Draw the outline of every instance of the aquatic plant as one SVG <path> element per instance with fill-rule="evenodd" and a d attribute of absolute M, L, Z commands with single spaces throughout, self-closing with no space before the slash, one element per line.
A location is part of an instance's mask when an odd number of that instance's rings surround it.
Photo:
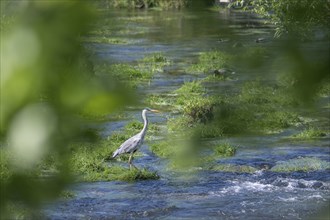
<path fill-rule="evenodd" d="M 102 36 L 102 35 L 100 36 L 96 36 L 84 37 L 82 40 L 83 42 L 88 43 L 95 43 L 112 44 L 128 44 L 130 41 L 127 39 L 112 37 Z"/>
<path fill-rule="evenodd" d="M 215 156 L 226 157 L 230 157 L 235 155 L 236 151 L 236 147 L 235 147 L 228 143 L 223 143 L 219 145 L 218 145 L 213 148 L 214 150 L 214 152 Z"/>
<path fill-rule="evenodd" d="M 151 78 L 153 75 L 151 71 L 142 71 L 138 68 L 128 64 L 115 64 L 110 67 L 110 72 L 116 76 L 117 76 L 122 79 L 151 79 Z"/>
<path fill-rule="evenodd" d="M 237 102 L 236 109 L 240 114 L 244 114 L 245 116 L 243 120 L 247 123 L 245 127 L 251 131 L 260 131 L 268 133 L 278 132 L 293 125 L 301 124 L 301 119 L 297 113 L 293 109 L 297 104 L 291 97 L 287 96 L 285 92 L 280 89 L 282 88 L 276 88 L 276 86 L 264 85 L 259 81 L 245 83 L 236 101 Z"/>
<path fill-rule="evenodd" d="M 75 197 L 76 195 L 73 191 L 65 190 L 61 192 L 60 197 L 66 199 L 70 199 Z"/>
<path fill-rule="evenodd" d="M 178 9 L 187 7 L 191 0 L 152 0 L 155 2 L 155 6 L 157 6 L 164 9 L 168 9 L 173 8 Z"/>
<path fill-rule="evenodd" d="M 224 134 L 223 126 L 222 126 L 218 123 L 215 121 L 213 121 L 213 122 L 205 124 L 198 124 L 194 126 L 194 133 L 199 136 L 197 137 L 204 138 L 211 138 L 222 137 Z"/>
<path fill-rule="evenodd" d="M 139 62 L 138 67 L 142 70 L 150 71 L 155 72 L 162 72 L 164 66 L 170 65 L 170 60 L 161 53 L 157 52 L 159 53 L 154 53 L 146 56 L 141 60 Z"/>
<path fill-rule="evenodd" d="M 232 59 L 232 56 L 224 52 L 220 51 L 211 51 L 207 52 L 204 52 L 199 55 L 198 62 L 188 67 L 187 72 L 192 73 L 205 73 L 223 68 L 228 68 Z"/>
<path fill-rule="evenodd" d="M 174 117 L 168 119 L 167 124 L 168 131 L 174 133 L 179 133 L 193 127 L 195 127 L 191 122 L 190 124 L 190 119 L 187 117 L 185 117 L 183 115 Z"/>
<path fill-rule="evenodd" d="M 271 168 L 271 171 L 276 172 L 306 172 L 322 170 L 326 170 L 330 169 L 330 162 L 322 160 L 318 158 L 314 157 L 300 157 L 292 159 L 291 159 L 287 161 L 279 161 L 275 166 Z"/>
<path fill-rule="evenodd" d="M 156 52 L 158 53 L 154 53 L 146 56 L 142 59 L 143 62 L 154 63 L 160 63 L 169 64 L 170 62 L 168 58 L 163 55 L 164 54 L 160 52 Z"/>
<path fill-rule="evenodd" d="M 150 146 L 151 151 L 159 157 L 166 158 L 168 158 L 174 156 L 175 152 L 177 151 L 176 146 L 173 141 L 165 140 L 161 141 L 159 141 L 151 143 Z"/>
<path fill-rule="evenodd" d="M 311 127 L 311 128 L 306 129 L 299 133 L 291 136 L 290 138 L 297 139 L 307 140 L 312 139 L 324 137 L 327 135 L 326 132 L 323 131 L 319 129 Z"/>
<path fill-rule="evenodd" d="M 142 170 L 134 169 L 129 169 L 124 167 L 118 166 L 111 166 L 109 167 L 104 167 L 104 169 L 100 172 L 94 172 L 89 175 L 84 176 L 84 180 L 87 181 L 124 181 L 129 182 L 141 180 L 159 179 L 159 177 L 156 172 L 152 172 L 146 169 L 140 169 Z"/>
<path fill-rule="evenodd" d="M 186 82 L 178 89 L 173 92 L 176 93 L 182 96 L 190 96 L 196 94 L 196 95 L 200 94 L 204 94 L 206 92 L 205 88 L 200 81 L 194 80 L 196 81 Z"/>
<path fill-rule="evenodd" d="M 204 86 L 203 87 L 200 81 L 193 81 L 191 82 L 186 82 L 178 89 L 173 92 L 177 95 L 176 100 L 176 104 L 177 104 L 179 109 L 189 114 L 189 110 L 193 108 L 194 108 L 193 104 L 198 105 L 199 102 L 199 104 L 202 108 L 203 103 L 208 104 L 206 103 L 211 104 L 210 98 L 204 97 L 206 90 Z"/>
<path fill-rule="evenodd" d="M 241 165 L 227 164 L 220 164 L 213 166 L 209 169 L 213 171 L 223 172 L 227 172 L 244 173 L 253 173 L 257 171 L 257 169 L 253 167 L 245 165 Z"/>
<path fill-rule="evenodd" d="M 133 0 L 129 1 L 125 0 L 106 0 L 107 4 L 112 7 L 121 8 L 147 8 L 158 7 L 162 9 L 169 9 L 173 8 L 177 9 L 184 8 L 189 4 L 190 0 L 142 0 L 144 1 L 138 0 Z"/>
<path fill-rule="evenodd" d="M 176 96 L 171 94 L 150 94 L 145 100 L 146 106 L 161 106 L 162 109 L 169 107 L 173 108 L 175 103 Z"/>
<path fill-rule="evenodd" d="M 244 132 L 261 133 L 277 133 L 291 126 L 297 126 L 304 123 L 303 119 L 295 112 L 293 108 L 300 104 L 291 97 L 286 95 L 285 89 L 281 87 L 264 84 L 258 80 L 244 83 L 239 94 L 218 96 L 216 95 L 208 96 L 207 91 L 201 81 L 186 82 L 178 89 L 174 91 L 176 98 L 175 106 L 183 115 L 167 122 L 170 132 L 174 129 L 178 130 L 182 130 L 181 128 L 189 127 L 194 128 L 201 137 L 217 137 L 226 134 L 235 134 Z"/>
<path fill-rule="evenodd" d="M 214 118 L 214 114 L 213 110 L 215 105 L 214 101 L 210 98 L 206 97 L 193 97 L 192 99 L 186 100 L 183 107 L 183 111 L 184 115 L 190 118 L 192 123 L 205 123 L 209 122 Z"/>
<path fill-rule="evenodd" d="M 119 166 L 113 165 L 106 162 L 111 160 L 111 156 L 113 151 L 118 148 L 124 138 L 118 138 L 117 134 L 116 137 L 111 139 L 107 141 L 104 140 L 96 144 L 87 143 L 79 144 L 78 146 L 74 146 L 72 150 L 72 155 L 70 159 L 70 166 L 73 171 L 76 175 L 80 176 L 78 179 L 81 181 L 111 181 L 115 180 L 126 181 L 130 181 L 148 179 L 148 178 L 155 179 L 160 178 L 155 172 L 151 172 L 145 169 L 141 170 L 131 170 L 126 167 Z M 123 154 L 118 160 L 128 160 L 128 156 Z M 134 156 L 139 156 L 142 154 L 137 154 Z"/>

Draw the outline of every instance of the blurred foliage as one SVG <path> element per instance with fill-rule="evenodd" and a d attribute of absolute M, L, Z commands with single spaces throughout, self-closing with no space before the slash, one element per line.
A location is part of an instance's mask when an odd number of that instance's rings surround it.
<path fill-rule="evenodd" d="M 312 34 L 320 28 L 325 28 L 329 30 L 330 8 L 330 2 L 326 0 L 254 0 L 249 3 L 254 7 L 253 11 L 268 18 L 269 18 L 272 23 L 276 25 L 276 29 L 275 38 L 285 34 L 295 35 L 303 39 L 310 38 Z"/>
<path fill-rule="evenodd" d="M 24 215 L 28 217 L 43 202 L 57 197 L 67 184 L 74 180 L 74 173 L 79 175 L 79 180 L 95 181 L 100 180 L 120 180 L 131 181 L 143 179 L 158 179 L 158 174 L 147 170 L 131 171 L 119 166 L 109 166 L 112 151 L 141 128 L 142 123 L 134 121 L 126 126 L 123 132 L 117 132 L 111 135 L 107 141 L 99 139 L 97 131 L 83 129 L 81 116 L 106 120 L 109 114 L 132 99 L 131 87 L 150 81 L 156 72 L 162 72 L 164 66 L 171 64 L 170 60 L 160 53 L 151 54 L 140 60 L 137 65 L 125 64 L 93 64 L 91 55 L 84 50 L 83 43 L 131 43 L 121 36 L 146 32 L 140 25 L 127 25 L 132 29 L 124 30 L 118 38 L 111 38 L 113 29 L 109 27 L 119 20 L 110 17 L 103 20 L 108 24 L 91 30 L 91 24 L 97 20 L 91 3 L 71 1 L 1 1 L 1 62 L 0 129 L 1 139 L 0 158 L 1 218 L 14 218 L 21 215 L 14 212 L 17 208 L 29 210 Z M 181 115 L 168 121 L 168 127 L 171 139 L 152 144 L 152 151 L 160 157 L 174 157 L 173 167 L 188 167 L 200 165 L 203 160 L 215 160 L 216 156 L 201 158 L 199 152 L 202 145 L 199 138 L 209 138 L 246 132 L 269 133 L 278 132 L 286 128 L 303 124 L 305 120 L 293 109 L 302 103 L 289 95 L 294 91 L 301 99 L 311 101 L 320 90 L 320 86 L 329 78 L 329 48 L 315 47 L 314 42 L 307 40 L 323 41 L 329 37 L 327 24 L 325 20 L 329 14 L 328 2 L 320 1 L 286 1 L 256 0 L 251 3 L 257 12 L 269 18 L 277 28 L 276 37 L 282 37 L 280 52 L 275 59 L 280 65 L 283 76 L 273 84 L 258 80 L 246 83 L 234 94 L 211 95 L 201 81 L 186 82 L 182 87 L 168 95 L 152 95 L 147 102 L 151 104 L 167 105 Z M 197 62 L 187 71 L 207 72 L 242 64 L 251 69 L 264 65 L 264 58 L 269 53 L 260 47 L 249 50 L 235 57 L 221 51 L 213 51 L 201 53 Z M 198 17 L 190 16 L 169 17 L 165 12 L 159 21 L 149 17 L 137 16 L 132 19 L 151 22 L 155 27 L 166 19 L 166 35 L 171 35 L 170 43 L 187 32 L 194 37 L 203 35 L 203 29 L 197 30 L 193 24 Z M 180 8 L 187 5 L 188 1 L 148 1 L 108 0 L 107 2 L 119 7 L 135 7 L 142 2 L 144 7 L 159 6 L 166 8 Z M 234 172 L 253 172 L 257 169 L 248 166 L 221 165 L 215 166 L 210 170 Z M 233 147 L 225 144 L 218 146 L 212 146 L 213 152 L 219 156 L 233 156 L 237 150 Z M 320 137 L 324 134 L 310 130 L 296 136 Z M 86 133 L 99 143 L 76 142 L 86 138 Z M 204 29 L 211 29 L 217 24 L 204 20 Z M 150 125 L 150 133 L 155 134 L 159 131 L 159 127 Z M 329 83 L 322 90 L 323 94 L 329 95 Z M 155 42 L 165 35 L 152 36 Z M 118 157 L 118 162 L 127 160 L 127 156 Z M 232 49 L 236 53 L 241 49 Z M 122 22 L 132 22 L 128 19 Z"/>
<path fill-rule="evenodd" d="M 73 179 L 69 161 L 70 153 L 69 148 L 70 142 L 84 137 L 85 132 L 81 127 L 82 121 L 78 115 L 102 115 L 110 113 L 130 100 L 130 94 L 126 93 L 119 84 L 110 78 L 95 77 L 90 57 L 79 40 L 81 36 L 88 32 L 91 24 L 96 18 L 93 5 L 87 2 L 69 1 L 1 1 L 1 88 L 0 98 L 1 168 L 1 219 L 11 219 L 17 217 L 13 204 L 27 210 L 25 217 L 28 218 L 41 203 L 57 197 L 60 193 Z"/>
<path fill-rule="evenodd" d="M 329 80 L 330 65 L 329 60 L 330 60 L 329 47 L 330 27 L 329 23 L 330 17 L 330 2 L 326 0 L 249 0 L 244 2 L 244 8 L 249 11 L 252 11 L 267 19 L 265 20 L 275 26 L 275 32 L 274 37 L 282 39 L 280 46 L 281 63 L 282 71 L 286 72 L 292 75 L 294 79 L 294 83 L 292 83 L 292 93 L 298 98 L 308 103 L 311 102 L 320 85 L 326 80 Z M 239 5 L 244 1 L 234 1 L 229 6 Z M 327 47 L 321 47 L 317 44 L 321 42 L 327 42 Z M 257 61 L 261 59 L 254 59 Z"/>

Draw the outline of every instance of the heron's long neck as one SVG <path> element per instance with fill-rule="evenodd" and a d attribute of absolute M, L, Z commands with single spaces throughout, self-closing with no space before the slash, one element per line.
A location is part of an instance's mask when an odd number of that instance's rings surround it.
<path fill-rule="evenodd" d="M 147 130 L 148 124 L 148 120 L 146 115 L 146 111 L 143 111 L 142 113 L 142 117 L 144 122 L 144 126 L 141 132 L 143 137 L 144 137 Z"/>

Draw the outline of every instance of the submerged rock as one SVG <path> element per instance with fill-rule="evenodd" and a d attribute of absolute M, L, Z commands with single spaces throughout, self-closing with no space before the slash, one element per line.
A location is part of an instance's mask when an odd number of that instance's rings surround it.
<path fill-rule="evenodd" d="M 263 43 L 267 41 L 266 38 L 258 38 L 254 41 L 257 43 Z"/>
<path fill-rule="evenodd" d="M 219 77 L 228 77 L 228 75 L 235 74 L 235 72 L 229 69 L 223 68 L 219 69 L 217 69 L 213 71 L 214 76 Z"/>

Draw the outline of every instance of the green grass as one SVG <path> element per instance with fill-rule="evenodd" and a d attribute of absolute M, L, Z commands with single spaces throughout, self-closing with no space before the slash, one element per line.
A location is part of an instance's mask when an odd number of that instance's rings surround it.
<path fill-rule="evenodd" d="M 125 79 L 151 79 L 153 75 L 152 72 L 144 71 L 142 71 L 138 68 L 128 64 L 115 64 L 111 66 L 111 71 L 112 73 L 120 78 Z"/>
<path fill-rule="evenodd" d="M 244 173 L 253 173 L 257 171 L 257 169 L 253 167 L 245 165 L 241 165 L 227 164 L 220 164 L 213 166 L 209 169 L 213 171 L 223 172 L 227 172 Z"/>
<path fill-rule="evenodd" d="M 64 199 L 70 199 L 75 197 L 76 196 L 74 192 L 66 190 L 65 190 L 60 193 L 60 197 Z"/>
<path fill-rule="evenodd" d="M 167 127 L 169 132 L 172 133 L 179 133 L 183 132 L 187 130 L 192 130 L 190 129 L 196 126 L 192 124 L 189 118 L 185 117 L 182 115 L 179 116 L 170 118 L 169 118 L 167 122 Z"/>
<path fill-rule="evenodd" d="M 139 84 L 150 81 L 156 72 L 163 72 L 163 67 L 170 64 L 170 61 L 163 54 L 159 53 L 154 54 L 148 55 L 141 60 L 137 61 L 137 64 L 120 63 L 114 64 L 110 64 L 104 63 L 100 64 L 96 64 L 94 68 L 95 74 L 99 76 L 111 76 L 120 81 L 122 81 L 130 86 L 136 87 Z"/>
<path fill-rule="evenodd" d="M 84 141 L 75 143 L 70 145 L 68 150 L 66 153 L 68 156 L 70 171 L 76 176 L 78 181 L 111 181 L 115 180 L 122 181 L 134 181 L 150 179 L 158 179 L 159 177 L 157 173 L 146 169 L 136 170 L 129 170 L 128 165 L 121 166 L 116 165 L 117 161 L 128 161 L 128 155 L 124 155 L 112 160 L 112 153 L 126 140 L 134 134 L 140 131 L 143 125 L 141 122 L 133 121 L 126 125 L 123 131 L 113 133 L 107 140 L 100 139 L 95 142 L 88 142 Z M 30 172 L 33 177 L 40 177 L 44 178 L 57 172 L 60 165 L 55 155 L 49 155 Z M 13 171 L 11 167 L 9 166 L 10 156 L 6 149 L 2 148 L 0 154 L 0 174 L 1 180 L 5 182 L 7 180 L 11 177 Z M 148 127 L 150 128 L 150 133 L 155 133 L 159 132 L 158 126 L 152 124 Z M 134 156 L 137 157 L 141 156 L 138 151 Z"/>
<path fill-rule="evenodd" d="M 146 169 L 136 169 L 134 168 L 130 169 L 120 166 L 111 166 L 109 167 L 104 167 L 104 169 L 100 171 L 91 173 L 89 175 L 85 175 L 84 178 L 85 181 L 120 181 L 132 182 L 142 180 L 148 180 L 159 179 L 159 177 L 157 173 Z"/>
<path fill-rule="evenodd" d="M 188 128 L 195 128 L 201 137 L 209 138 L 236 134 L 244 132 L 251 133 L 263 133 L 267 134 L 274 133 L 278 133 L 292 126 L 296 126 L 300 125 L 304 122 L 299 114 L 295 113 L 294 108 L 299 104 L 280 87 L 267 85 L 258 80 L 251 82 L 245 83 L 240 91 L 237 95 L 207 96 L 207 91 L 201 81 L 186 82 L 178 89 L 172 93 L 177 94 L 175 104 L 171 101 L 171 105 L 183 114 L 168 121 L 168 125 L 169 131 L 176 132 L 184 130 Z"/>
<path fill-rule="evenodd" d="M 201 138 L 214 138 L 221 137 L 224 135 L 224 131 L 222 126 L 216 122 L 210 122 L 212 123 L 202 124 L 198 124 L 194 126 L 194 131 L 196 135 Z"/>
<path fill-rule="evenodd" d="M 184 8 L 188 6 L 190 1 L 188 0 L 146 0 L 142 1 L 144 4 L 144 8 L 159 8 L 163 10 L 172 9 L 179 9 Z M 137 0 L 129 0 L 131 1 L 123 0 L 111 0 L 113 1 L 108 1 L 109 6 L 117 8 L 133 8 L 140 7 L 141 3 L 141 1 Z"/>
<path fill-rule="evenodd" d="M 146 55 L 143 59 L 138 61 L 139 63 L 138 65 L 139 69 L 147 71 L 150 71 L 154 73 L 157 72 L 163 72 L 163 68 L 171 64 L 170 60 L 161 53 L 155 53 L 147 55 Z"/>
<path fill-rule="evenodd" d="M 131 43 L 130 40 L 122 38 L 110 37 L 105 36 L 100 35 L 102 36 L 96 36 L 86 37 L 82 39 L 83 42 L 88 43 L 95 43 L 112 44 L 127 44 Z"/>
<path fill-rule="evenodd" d="M 306 172 L 322 170 L 329 170 L 330 168 L 330 162 L 325 161 L 314 157 L 301 157 L 297 158 L 291 159 L 287 161 L 282 161 L 278 162 L 275 166 L 271 168 L 271 171 L 276 172 Z"/>
<path fill-rule="evenodd" d="M 230 55 L 224 52 L 220 51 L 210 51 L 208 52 L 203 52 L 199 55 L 198 62 L 188 67 L 187 72 L 192 73 L 205 73 L 223 68 L 227 68 L 230 67 L 230 62 L 232 61 L 233 57 Z"/>
<path fill-rule="evenodd" d="M 290 138 L 295 139 L 308 140 L 320 138 L 324 137 L 328 134 L 326 132 L 315 128 L 309 128 L 297 134 L 291 136 Z"/>
<path fill-rule="evenodd" d="M 111 181 L 115 180 L 122 181 L 130 181 L 150 179 L 156 179 L 160 177 L 157 174 L 157 173 L 146 170 L 148 169 L 136 170 L 134 169 L 130 170 L 128 165 L 123 167 L 118 165 L 114 165 L 118 160 L 123 161 L 127 161 L 129 155 L 123 155 L 113 160 L 111 158 L 112 153 L 119 147 L 121 143 L 125 141 L 129 136 L 127 133 L 116 133 L 111 136 L 109 140 L 104 140 L 98 143 L 94 144 L 90 144 L 84 143 L 73 147 L 72 151 L 72 155 L 70 159 L 70 166 L 73 172 L 79 176 L 79 180 L 84 181 Z M 106 161 L 112 161 L 111 165 Z M 134 156 L 136 157 L 140 155 L 137 153 Z"/>
<path fill-rule="evenodd" d="M 235 155 L 236 151 L 236 147 L 233 146 L 228 143 L 223 143 L 214 147 L 214 155 L 218 157 L 230 157 Z"/>
<path fill-rule="evenodd" d="M 194 81 L 190 82 L 186 82 L 178 89 L 173 92 L 176 93 L 180 95 L 181 96 L 185 96 L 183 97 L 194 95 L 204 94 L 206 91 L 205 87 L 203 87 L 202 83 L 199 81 Z"/>
<path fill-rule="evenodd" d="M 184 102 L 183 110 L 184 116 L 188 117 L 192 123 L 204 123 L 204 124 L 211 121 L 214 117 L 214 111 L 215 103 L 214 99 L 208 97 L 204 97 L 198 96 L 190 99 L 186 99 Z"/>
<path fill-rule="evenodd" d="M 175 105 L 175 101 L 176 97 L 174 95 L 160 94 L 150 94 L 152 95 L 148 95 L 148 96 L 144 102 L 146 105 L 147 106 L 158 106 L 163 109 L 168 107 L 172 109 L 173 109 L 174 105 Z"/>
<path fill-rule="evenodd" d="M 150 146 L 152 148 L 150 148 L 153 153 L 159 157 L 164 158 L 168 158 L 173 157 L 175 153 L 177 150 L 176 148 L 178 147 L 173 141 L 165 140 L 161 141 L 159 141 L 151 143 Z"/>
<path fill-rule="evenodd" d="M 137 170 L 129 170 L 128 166 L 122 167 L 118 165 L 113 165 L 118 161 L 122 161 L 127 162 L 129 156 L 128 154 L 120 155 L 114 160 L 111 158 L 113 153 L 122 143 L 142 129 L 143 123 L 134 119 L 126 125 L 122 131 L 115 132 L 105 140 L 101 140 L 95 143 L 78 143 L 72 146 L 70 162 L 71 167 L 74 173 L 78 175 L 82 181 L 110 181 L 114 180 L 125 181 L 130 181 L 150 179 L 157 179 L 160 177 L 154 172 L 148 171 L 147 169 Z M 159 126 L 150 123 L 148 134 L 157 134 L 159 131 Z M 134 156 L 135 158 L 143 155 L 137 151 Z M 111 165 L 107 162 L 111 161 Z"/>
<path fill-rule="evenodd" d="M 155 63 L 170 64 L 170 60 L 166 57 L 160 52 L 156 52 L 158 53 L 154 53 L 146 56 L 141 60 L 144 62 L 151 63 Z"/>

